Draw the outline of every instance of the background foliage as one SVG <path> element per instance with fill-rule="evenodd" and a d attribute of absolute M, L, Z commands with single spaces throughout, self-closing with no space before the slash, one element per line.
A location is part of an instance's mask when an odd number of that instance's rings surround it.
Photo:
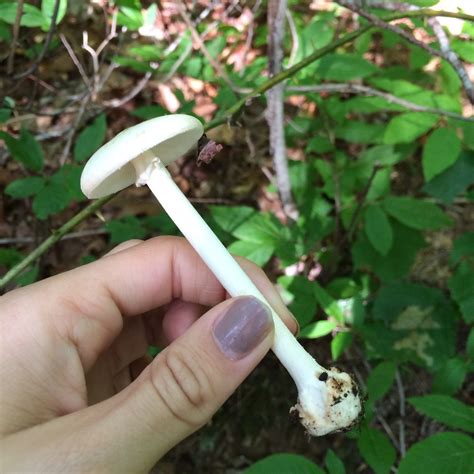
<path fill-rule="evenodd" d="M 472 370 L 474 363 L 474 124 L 465 86 L 452 65 L 384 28 L 368 29 L 352 41 L 331 49 L 345 34 L 366 26 L 368 21 L 329 1 L 289 2 L 284 43 L 285 69 L 326 47 L 328 52 L 286 78 L 284 131 L 291 189 L 297 216 L 287 216 L 279 198 L 268 141 L 264 94 L 251 98 L 240 111 L 227 112 L 244 94 L 266 83 L 266 2 L 141 2 L 137 0 L 76 2 L 46 0 L 24 3 L 20 22 L 14 33 L 19 1 L 0 0 L 0 65 L 2 69 L 0 117 L 2 208 L 0 263 L 5 271 L 16 266 L 35 246 L 86 206 L 78 181 L 85 162 L 108 138 L 138 121 L 174 112 L 194 114 L 206 122 L 214 119 L 225 123 L 207 133 L 226 148 L 210 165 L 198 167 L 193 157 L 184 158 L 173 170 L 178 183 L 202 211 L 209 224 L 233 253 L 244 256 L 263 266 L 300 322 L 302 342 L 327 365 L 337 363 L 355 374 L 367 396 L 365 415 L 360 426 L 345 434 L 308 441 L 298 426 L 289 423 L 286 412 L 296 397 L 287 376 L 270 355 L 209 425 L 158 463 L 158 468 L 170 472 L 321 473 L 368 472 L 433 473 L 474 471 L 474 423 Z M 9 284 L 11 288 L 96 259 L 111 246 L 129 239 L 179 233 L 144 189 L 129 189 L 118 196 L 45 253 Z M 473 80 L 474 24 L 460 21 L 442 26 L 450 48 Z M 406 32 L 440 51 L 440 38 L 433 23 L 422 17 L 396 23 Z M 381 2 L 369 12 L 380 17 L 409 8 L 437 6 L 437 0 L 413 0 L 398 4 Z"/>

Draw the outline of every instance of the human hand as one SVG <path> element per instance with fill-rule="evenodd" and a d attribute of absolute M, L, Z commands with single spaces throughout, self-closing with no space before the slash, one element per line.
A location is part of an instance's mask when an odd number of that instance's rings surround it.
<path fill-rule="evenodd" d="M 11 292 L 0 298 L 0 381 L 0 412 L 1 467 L 3 472 L 146 472 L 171 448 L 205 424 L 265 355 L 271 346 L 273 326 L 267 307 L 252 297 L 226 299 L 225 290 L 186 241 L 176 237 L 160 237 L 145 242 L 133 241 L 123 244 L 98 261 Z M 240 264 L 290 328 L 296 331 L 296 323 L 263 271 L 249 261 L 241 259 Z M 145 356 L 149 344 L 167 347 L 152 361 Z"/>

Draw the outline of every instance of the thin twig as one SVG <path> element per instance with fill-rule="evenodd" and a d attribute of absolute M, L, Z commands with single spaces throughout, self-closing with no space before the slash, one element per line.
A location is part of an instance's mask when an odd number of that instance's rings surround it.
<path fill-rule="evenodd" d="M 84 68 L 78 59 L 73 49 L 64 35 L 60 34 L 59 36 L 61 41 L 65 47 L 72 60 L 79 72 L 84 82 L 88 89 L 91 89 L 91 84 L 90 80 L 85 72 Z"/>
<path fill-rule="evenodd" d="M 336 83 L 326 83 L 328 84 L 315 85 L 293 86 L 288 86 L 286 91 L 298 93 L 332 93 L 355 94 L 360 94 L 379 97 L 390 103 L 399 105 L 409 110 L 419 112 L 429 113 L 469 122 L 474 122 L 474 118 L 468 117 L 452 112 L 441 109 L 423 106 L 407 100 L 374 88 L 362 85 L 349 83 L 340 84 Z"/>
<path fill-rule="evenodd" d="M 399 440 L 400 452 L 402 459 L 405 455 L 406 451 L 405 432 L 405 428 L 404 421 L 406 411 L 405 400 L 405 393 L 402 378 L 399 369 L 397 369 L 396 374 L 396 381 L 398 390 L 399 398 L 399 412 L 400 416 L 399 425 Z"/>
<path fill-rule="evenodd" d="M 49 29 L 41 51 L 39 55 L 26 71 L 22 72 L 15 76 L 15 79 L 20 79 L 24 77 L 28 76 L 33 73 L 44 58 L 45 54 L 46 54 L 54 34 L 56 30 L 57 17 L 59 12 L 60 0 L 55 0 L 55 4 L 54 4 L 50 27 Z"/>
<path fill-rule="evenodd" d="M 356 208 L 353 214 L 346 233 L 343 238 L 342 242 L 348 241 L 350 242 L 353 234 L 356 228 L 357 222 L 360 214 L 364 205 L 374 179 L 377 173 L 380 169 L 380 166 L 376 163 L 373 168 L 366 185 L 360 198 Z"/>
<path fill-rule="evenodd" d="M 26 257 L 20 262 L 8 271 L 0 280 L 0 289 L 4 287 L 42 255 L 65 235 L 68 233 L 85 219 L 100 209 L 104 205 L 114 197 L 114 195 L 110 195 L 99 199 L 93 202 L 83 209 L 61 227 L 55 231 Z"/>
<path fill-rule="evenodd" d="M 474 86 L 464 66 L 455 52 L 451 49 L 448 37 L 442 26 L 436 17 L 428 19 L 428 22 L 432 28 L 440 46 L 441 51 L 445 54 L 447 60 L 455 70 L 461 81 L 466 92 L 472 103 L 474 103 Z"/>
<path fill-rule="evenodd" d="M 143 90 L 150 79 L 152 75 L 152 72 L 147 72 L 145 75 L 128 94 L 119 99 L 114 99 L 106 101 L 102 101 L 102 105 L 106 107 L 116 108 L 122 106 L 126 103 L 131 100 L 135 97 Z"/>
<path fill-rule="evenodd" d="M 10 52 L 7 63 L 7 74 L 10 75 L 13 71 L 14 60 L 15 54 L 19 33 L 23 11 L 24 0 L 19 0 L 17 6 L 15 21 L 13 25 L 13 35 L 10 50 Z"/>
<path fill-rule="evenodd" d="M 453 63 L 453 57 L 442 49 L 441 51 L 434 48 L 417 39 L 412 35 L 408 33 L 397 25 L 393 25 L 374 15 L 364 10 L 355 4 L 347 1 L 348 0 L 334 0 L 339 4 L 365 18 L 376 27 L 390 31 L 405 39 L 406 41 L 423 49 L 432 55 L 446 60 L 453 68 L 460 79 L 471 103 L 474 104 L 474 89 L 470 80 L 464 68 L 457 58 L 457 56 Z"/>
<path fill-rule="evenodd" d="M 99 228 L 97 229 L 89 229 L 70 233 L 66 234 L 62 237 L 62 240 L 69 240 L 79 238 L 81 238 L 106 234 L 110 232 L 103 228 Z M 30 244 L 36 242 L 36 239 L 33 237 L 14 237 L 10 238 L 0 238 L 0 245 L 13 245 Z"/>
<path fill-rule="evenodd" d="M 286 149 L 284 129 L 284 81 L 277 84 L 267 92 L 267 102 L 266 119 L 269 127 L 270 149 L 275 170 L 277 187 L 282 203 L 283 210 L 286 216 L 294 220 L 297 220 L 298 215 L 296 207 L 292 197 Z M 268 44 L 269 76 L 273 77 L 282 71 L 284 28 L 285 22 L 286 0 L 268 0 Z"/>

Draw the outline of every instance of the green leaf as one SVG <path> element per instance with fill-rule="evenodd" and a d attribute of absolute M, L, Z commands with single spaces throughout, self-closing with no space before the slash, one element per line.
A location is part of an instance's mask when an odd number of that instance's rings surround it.
<path fill-rule="evenodd" d="M 146 231 L 143 227 L 139 219 L 134 216 L 127 216 L 120 219 L 112 220 L 105 224 L 106 229 L 110 232 L 110 242 L 113 244 L 117 244 L 132 239 L 142 239 L 146 237 Z"/>
<path fill-rule="evenodd" d="M 423 187 L 423 191 L 448 204 L 452 203 L 455 197 L 465 192 L 469 185 L 474 184 L 474 153 L 467 151 L 463 151 L 453 165 L 435 177 Z"/>
<path fill-rule="evenodd" d="M 9 268 L 16 264 L 24 258 L 23 254 L 17 250 L 12 248 L 0 248 L 0 265 L 3 265 Z"/>
<path fill-rule="evenodd" d="M 235 255 L 241 256 L 246 258 L 261 266 L 265 265 L 270 259 L 275 251 L 275 247 L 271 245 L 264 245 L 253 242 L 245 241 L 237 241 L 228 246 L 229 252 Z"/>
<path fill-rule="evenodd" d="M 314 290 L 317 300 L 324 311 L 327 315 L 333 318 L 340 323 L 344 323 L 344 314 L 337 301 L 331 297 L 327 291 L 322 288 L 317 282 L 313 282 L 313 286 Z"/>
<path fill-rule="evenodd" d="M 289 309 L 296 317 L 300 326 L 304 328 L 306 326 L 314 319 L 316 313 L 317 305 L 313 282 L 309 281 L 306 277 L 297 275 L 297 276 L 280 276 L 277 281 L 279 286 L 282 287 L 282 296 Z"/>
<path fill-rule="evenodd" d="M 38 219 L 42 220 L 67 208 L 70 202 L 70 197 L 67 188 L 62 184 L 49 182 L 36 194 L 33 200 L 32 208 Z"/>
<path fill-rule="evenodd" d="M 64 164 L 51 178 L 51 182 L 65 187 L 69 200 L 69 202 L 74 201 L 81 201 L 87 199 L 82 192 L 80 185 L 80 178 L 82 173 L 83 167 L 73 164 Z"/>
<path fill-rule="evenodd" d="M 399 466 L 398 474 L 417 474 L 424 473 L 435 474 L 458 473 L 470 473 L 474 472 L 474 439 L 464 434 L 447 432 L 436 434 L 413 445 L 408 451 Z"/>
<path fill-rule="evenodd" d="M 325 336 L 329 334 L 337 327 L 337 323 L 334 321 L 322 320 L 310 324 L 304 327 L 300 332 L 299 337 L 303 338 L 314 339 L 319 338 Z"/>
<path fill-rule="evenodd" d="M 393 244 L 393 232 L 389 220 L 383 210 L 379 205 L 370 205 L 365 212 L 365 231 L 370 242 L 377 251 L 383 255 L 387 255 Z"/>
<path fill-rule="evenodd" d="M 355 243 L 352 248 L 352 254 L 355 268 L 373 271 L 378 277 L 384 281 L 390 281 L 403 276 L 407 274 L 413 263 L 417 253 L 425 244 L 423 237 L 419 232 L 409 228 L 395 221 L 391 221 L 394 239 L 393 244 L 388 254 L 384 256 L 375 250 L 368 240 L 366 236 L 365 232 L 359 232 Z"/>
<path fill-rule="evenodd" d="M 458 263 L 465 257 L 469 257 L 474 258 L 474 232 L 466 232 L 461 235 L 455 239 L 451 252 L 450 258 L 450 262 L 453 266 Z"/>
<path fill-rule="evenodd" d="M 13 198 L 18 199 L 29 197 L 35 194 L 41 190 L 45 186 L 46 182 L 44 178 L 35 176 L 16 180 L 10 183 L 5 189 L 5 193 Z"/>
<path fill-rule="evenodd" d="M 39 273 L 39 265 L 32 265 L 34 266 L 28 268 L 19 274 L 14 280 L 18 286 L 22 286 L 20 287 L 26 286 L 33 283 L 37 280 Z"/>
<path fill-rule="evenodd" d="M 446 128 L 438 128 L 431 133 L 424 145 L 422 159 L 424 176 L 426 181 L 430 181 L 434 176 L 438 175 L 455 163 L 461 150 L 461 142 L 454 130 Z"/>
<path fill-rule="evenodd" d="M 457 269 L 455 273 L 448 282 L 448 286 L 451 292 L 453 298 L 459 306 L 464 319 L 469 324 L 474 323 L 474 266 L 468 262 L 462 262 Z"/>
<path fill-rule="evenodd" d="M 74 159 L 78 162 L 82 162 L 90 158 L 95 151 L 104 143 L 106 135 L 107 126 L 105 114 L 102 113 L 87 127 L 80 133 L 75 143 L 73 154 L 74 154 Z"/>
<path fill-rule="evenodd" d="M 257 462 L 242 472 L 242 474 L 274 474 L 278 473 L 293 474 L 324 474 L 324 471 L 305 457 L 299 455 L 283 453 L 271 455 Z"/>
<path fill-rule="evenodd" d="M 474 328 L 471 328 L 466 345 L 466 351 L 469 358 L 474 359 Z"/>
<path fill-rule="evenodd" d="M 23 8 L 23 16 L 22 14 L 20 25 L 27 27 L 40 27 L 44 26 L 47 20 L 46 19 L 38 8 L 28 3 L 24 3 Z M 17 6 L 17 2 L 13 2 L 11 3 L 0 3 L 0 16 L 1 20 L 9 24 L 14 24 L 16 19 Z"/>
<path fill-rule="evenodd" d="M 168 114 L 168 111 L 159 105 L 149 105 L 145 106 L 139 107 L 130 112 L 133 116 L 146 120 L 162 116 Z"/>
<path fill-rule="evenodd" d="M 232 232 L 235 237 L 241 240 L 269 246 L 276 246 L 281 240 L 281 226 L 271 214 L 258 213 L 247 219 Z"/>
<path fill-rule="evenodd" d="M 386 144 L 410 143 L 431 129 L 435 125 L 438 120 L 437 116 L 425 113 L 415 112 L 409 112 L 400 114 L 390 120 L 385 130 L 383 141 Z"/>
<path fill-rule="evenodd" d="M 403 3 L 407 3 L 421 7 L 428 7 L 436 5 L 438 2 L 439 4 L 439 0 L 402 0 Z"/>
<path fill-rule="evenodd" d="M 330 449 L 326 452 L 325 463 L 329 474 L 345 474 L 346 472 L 344 464 L 338 456 Z"/>
<path fill-rule="evenodd" d="M 352 333 L 345 331 L 346 332 L 341 332 L 336 335 L 331 342 L 331 354 L 334 361 L 338 360 L 339 358 L 344 352 L 352 343 L 353 337 Z"/>
<path fill-rule="evenodd" d="M 467 375 L 467 369 L 465 361 L 458 357 L 454 357 L 447 360 L 434 374 L 432 385 L 432 392 L 435 393 L 449 395 L 453 395 L 459 391 L 462 386 Z"/>
<path fill-rule="evenodd" d="M 413 283 L 397 282 L 382 288 L 377 295 L 372 309 L 374 321 L 384 321 L 382 328 L 375 324 L 374 332 L 365 334 L 366 344 L 372 346 L 380 356 L 401 361 L 410 361 L 427 367 L 431 370 L 438 370 L 440 366 L 453 356 L 455 347 L 455 321 L 453 317 L 455 310 L 452 304 L 440 290 Z M 383 327 L 387 330 L 387 338 L 382 337 Z"/>
<path fill-rule="evenodd" d="M 0 131 L 0 139 L 4 140 L 13 158 L 19 161 L 29 170 L 38 172 L 42 169 L 44 161 L 44 154 L 41 147 L 32 134 L 25 129 L 22 129 L 18 140 L 5 132 Z"/>
<path fill-rule="evenodd" d="M 0 108 L 0 123 L 4 123 L 11 118 L 12 110 L 8 108 Z M 1 23 L 0 26 L 1 28 Z"/>
<path fill-rule="evenodd" d="M 396 458 L 396 452 L 389 440 L 384 434 L 379 431 L 369 427 L 362 427 L 361 432 L 358 438 L 357 442 L 360 453 L 364 459 L 374 471 L 377 474 L 388 474 Z"/>
<path fill-rule="evenodd" d="M 49 28 L 51 24 L 54 11 L 54 7 L 57 0 L 42 0 L 41 5 L 41 10 L 43 15 L 46 20 L 46 28 Z M 66 13 L 68 4 L 68 0 L 58 0 L 60 1 L 56 20 L 56 24 L 59 24 L 64 17 Z"/>
<path fill-rule="evenodd" d="M 256 214 L 256 210 L 247 206 L 219 206 L 216 205 L 208 207 L 213 220 L 221 227 L 221 229 L 229 233 L 233 233 L 235 230 L 252 216 Z"/>
<path fill-rule="evenodd" d="M 354 79 L 367 77 L 373 74 L 377 71 L 377 67 L 359 55 L 353 54 L 326 54 L 319 62 L 316 69 L 316 73 L 324 79 L 331 80 L 341 80 L 342 77 L 347 81 Z"/>
<path fill-rule="evenodd" d="M 451 47 L 455 53 L 456 53 L 465 61 L 472 63 L 474 62 L 474 41 L 464 41 L 459 38 L 455 38 L 451 43 Z"/>
<path fill-rule="evenodd" d="M 464 430 L 470 432 L 474 432 L 474 409 L 458 400 L 449 396 L 443 395 L 430 394 L 422 397 L 412 397 L 407 400 L 415 407 L 417 411 L 451 428 Z"/>
<path fill-rule="evenodd" d="M 385 211 L 393 217 L 405 225 L 414 229 L 423 230 L 432 230 L 452 226 L 452 219 L 433 203 L 408 197 L 390 196 L 384 199 L 383 204 Z"/>
<path fill-rule="evenodd" d="M 384 361 L 377 365 L 370 373 L 367 379 L 366 384 L 369 399 L 374 402 L 382 398 L 390 389 L 394 382 L 397 366 L 393 361 Z"/>
<path fill-rule="evenodd" d="M 122 6 L 117 16 L 117 24 L 126 27 L 132 31 L 136 31 L 140 29 L 144 23 L 144 18 L 139 6 L 130 7 Z"/>
<path fill-rule="evenodd" d="M 335 133 L 336 137 L 351 143 L 367 144 L 380 143 L 385 127 L 384 125 L 376 123 L 370 123 L 353 120 L 345 121 L 335 129 Z"/>

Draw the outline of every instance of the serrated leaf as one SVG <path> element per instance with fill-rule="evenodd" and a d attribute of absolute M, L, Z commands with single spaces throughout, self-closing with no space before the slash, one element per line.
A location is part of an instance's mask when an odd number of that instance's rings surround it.
<path fill-rule="evenodd" d="M 0 139 L 4 140 L 13 158 L 21 162 L 29 170 L 38 172 L 42 169 L 44 161 L 44 154 L 41 147 L 32 134 L 25 129 L 21 129 L 19 138 L 17 139 L 5 132 L 0 131 Z"/>
<path fill-rule="evenodd" d="M 82 162 L 90 158 L 95 151 L 104 143 L 106 135 L 107 126 L 105 114 L 102 113 L 87 127 L 80 133 L 75 143 L 73 152 L 74 158 L 77 162 Z"/>
<path fill-rule="evenodd" d="M 324 471 L 305 457 L 299 455 L 283 453 L 271 455 L 257 462 L 242 472 L 242 474 L 273 474 L 277 473 L 294 474 L 324 474 Z"/>
<path fill-rule="evenodd" d="M 340 458 L 330 449 L 326 452 L 325 463 L 329 474 L 345 474 L 346 472 L 344 464 Z"/>
<path fill-rule="evenodd" d="M 366 384 L 368 395 L 371 401 L 374 402 L 382 398 L 390 389 L 394 382 L 397 366 L 393 361 L 384 361 L 377 365 L 370 373 L 367 379 Z"/>
<path fill-rule="evenodd" d="M 474 323 L 474 265 L 472 265 L 468 262 L 462 262 L 457 269 L 455 273 L 448 282 L 448 286 L 451 292 L 453 298 L 459 306 L 464 319 L 468 323 Z"/>
<path fill-rule="evenodd" d="M 466 434 L 446 432 L 436 434 L 413 445 L 408 451 L 399 466 L 398 474 L 417 474 L 424 473 L 435 474 L 458 473 L 470 473 L 474 472 L 474 440 Z"/>
<path fill-rule="evenodd" d="M 413 405 L 417 411 L 449 427 L 474 432 L 474 409 L 458 400 L 449 396 L 443 395 L 430 394 L 422 397 L 412 397 L 408 399 L 409 403 Z"/>
<path fill-rule="evenodd" d="M 244 241 L 263 245 L 276 247 L 280 242 L 282 238 L 281 231 L 281 224 L 278 223 L 274 217 L 269 214 L 258 213 L 245 220 L 243 223 L 233 230 L 232 235 L 237 238 Z"/>
<path fill-rule="evenodd" d="M 438 117 L 430 114 L 415 112 L 409 112 L 400 114 L 390 120 L 385 130 L 383 141 L 386 144 L 411 143 L 419 137 L 427 132 L 436 124 Z"/>
<path fill-rule="evenodd" d="M 370 205 L 365 212 L 365 219 L 364 228 L 369 240 L 376 250 L 383 255 L 387 255 L 392 246 L 393 240 L 393 232 L 389 220 L 383 210 L 379 205 Z"/>
<path fill-rule="evenodd" d="M 142 239 L 146 237 L 146 231 L 139 219 L 134 216 L 127 216 L 120 219 L 111 220 L 105 224 L 106 229 L 110 232 L 110 240 L 112 244 L 117 244 L 132 239 Z"/>
<path fill-rule="evenodd" d="M 310 324 L 302 328 L 300 332 L 299 337 L 303 338 L 314 339 L 318 338 L 323 337 L 329 334 L 337 327 L 337 323 L 333 321 L 324 320 L 318 321 Z"/>
<path fill-rule="evenodd" d="M 452 219 L 433 203 L 408 197 L 390 196 L 383 200 L 383 207 L 387 213 L 405 225 L 414 229 L 423 230 L 432 230 L 452 226 Z"/>
<path fill-rule="evenodd" d="M 70 204 L 70 197 L 67 188 L 61 184 L 49 182 L 36 194 L 33 200 L 32 208 L 38 219 L 42 220 L 65 209 Z"/>
<path fill-rule="evenodd" d="M 247 241 L 237 241 L 228 246 L 229 252 L 235 255 L 241 256 L 246 258 L 261 266 L 265 265 L 270 259 L 275 251 L 275 247 L 271 245 L 265 245 Z"/>
<path fill-rule="evenodd" d="M 209 206 L 210 213 L 215 222 L 226 232 L 231 233 L 235 230 L 252 216 L 256 214 L 256 210 L 247 206 L 219 206 L 215 205 L 213 206 Z"/>
<path fill-rule="evenodd" d="M 31 196 L 35 194 L 41 190 L 45 186 L 46 182 L 44 178 L 35 176 L 15 180 L 8 185 L 5 189 L 5 193 L 13 198 L 18 199 L 26 198 Z"/>
<path fill-rule="evenodd" d="M 386 435 L 385 435 L 379 431 L 369 427 L 363 427 L 357 441 L 359 450 L 362 456 L 376 474 L 388 474 L 396 458 L 396 452 Z"/>
<path fill-rule="evenodd" d="M 424 145 L 422 159 L 425 181 L 429 181 L 434 177 L 453 165 L 459 156 L 461 149 L 461 142 L 454 130 L 446 128 L 438 128 L 431 133 Z"/>

